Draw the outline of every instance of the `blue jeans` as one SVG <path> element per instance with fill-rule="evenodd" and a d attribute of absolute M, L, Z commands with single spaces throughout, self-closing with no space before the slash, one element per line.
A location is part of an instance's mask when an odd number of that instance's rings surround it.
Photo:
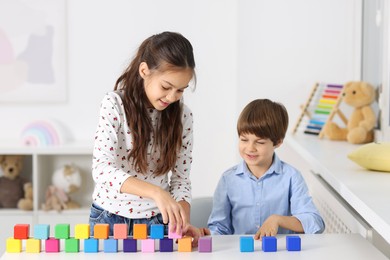
<path fill-rule="evenodd" d="M 132 219 L 120 216 L 107 211 L 96 204 L 92 204 L 91 207 L 89 220 L 90 228 L 90 235 L 93 236 L 95 224 L 104 223 L 109 225 L 109 235 L 113 237 L 113 226 L 118 223 L 123 224 L 127 224 L 128 228 L 128 235 L 131 236 L 133 235 L 133 224 L 147 224 L 148 230 L 148 235 L 150 235 L 150 226 L 153 224 L 163 224 L 162 214 L 158 214 L 151 218 L 136 219 Z M 164 234 L 167 235 L 168 233 L 168 225 L 164 225 Z"/>

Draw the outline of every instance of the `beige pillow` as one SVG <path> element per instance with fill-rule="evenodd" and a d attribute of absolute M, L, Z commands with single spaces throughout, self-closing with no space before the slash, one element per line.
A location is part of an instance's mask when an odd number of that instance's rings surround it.
<path fill-rule="evenodd" d="M 348 154 L 348 158 L 350 159 L 359 165 L 370 170 L 382 171 L 386 172 L 390 172 L 390 142 L 384 142 L 382 143 L 371 143 L 363 145 L 354 151 Z"/>

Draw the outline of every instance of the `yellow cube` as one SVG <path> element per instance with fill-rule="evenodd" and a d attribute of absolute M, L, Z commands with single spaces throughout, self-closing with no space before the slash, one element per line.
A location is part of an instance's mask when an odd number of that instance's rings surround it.
<path fill-rule="evenodd" d="M 181 252 L 191 252 L 192 250 L 192 237 L 190 237 L 186 236 L 188 237 L 179 238 L 178 241 L 178 251 Z"/>
<path fill-rule="evenodd" d="M 79 239 L 88 239 L 90 236 L 90 225 L 88 224 L 76 224 L 75 227 L 75 234 L 74 238 Z"/>
<path fill-rule="evenodd" d="M 22 240 L 20 239 L 15 239 L 12 237 L 11 237 L 7 239 L 6 244 L 6 252 L 11 253 L 20 253 L 22 250 Z"/>
<path fill-rule="evenodd" d="M 26 252 L 29 253 L 40 253 L 41 251 L 41 241 L 40 239 L 28 238 L 26 242 Z"/>

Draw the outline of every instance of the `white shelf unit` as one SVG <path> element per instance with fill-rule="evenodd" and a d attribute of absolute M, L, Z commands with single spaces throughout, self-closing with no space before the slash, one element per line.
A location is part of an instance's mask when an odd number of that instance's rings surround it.
<path fill-rule="evenodd" d="M 300 170 L 306 180 L 312 197 L 326 224 L 326 233 L 358 233 L 368 240 L 388 257 L 390 257 L 390 226 L 389 217 L 390 211 L 382 205 L 387 205 L 387 199 L 390 195 L 389 188 L 384 184 L 390 182 L 390 174 L 370 171 L 359 166 L 347 158 L 347 154 L 359 147 L 342 141 L 332 141 L 301 133 L 287 136 L 284 144 L 277 153 L 280 154 L 281 158 Z"/>
<path fill-rule="evenodd" d="M 32 211 L 25 211 L 17 209 L 8 209 L 4 208 L 0 209 L 0 213 L 2 225 L 5 229 L 1 232 L 2 236 L 1 241 L 5 241 L 6 237 L 12 236 L 13 232 L 13 225 L 21 223 L 26 223 L 31 225 L 38 224 L 48 224 L 52 226 L 59 223 L 68 223 L 72 226 L 79 223 L 88 223 L 89 213 L 94 185 L 91 175 L 93 144 L 92 142 L 77 142 L 59 146 L 35 147 L 28 147 L 11 142 L 3 141 L 0 144 L 0 155 L 24 155 L 24 164 L 21 176 L 29 181 L 33 182 L 33 194 L 34 202 Z M 81 188 L 76 192 L 70 194 L 71 199 L 77 202 L 81 205 L 80 209 L 58 211 L 45 211 L 41 209 L 41 205 L 45 202 L 45 194 L 48 186 L 51 185 L 51 178 L 54 171 L 64 166 L 64 165 L 74 163 L 80 170 L 82 181 Z M 1 252 L 3 245 L 0 245 L 0 252 Z"/>

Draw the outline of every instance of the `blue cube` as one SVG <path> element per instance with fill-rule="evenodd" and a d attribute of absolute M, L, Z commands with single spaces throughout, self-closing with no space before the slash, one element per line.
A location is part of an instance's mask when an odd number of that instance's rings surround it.
<path fill-rule="evenodd" d="M 277 241 L 276 237 L 270 236 L 266 237 L 262 237 L 262 250 L 265 252 L 276 252 L 277 250 Z"/>
<path fill-rule="evenodd" d="M 84 252 L 87 253 L 97 253 L 99 251 L 98 246 L 98 239 L 90 238 L 84 240 Z"/>
<path fill-rule="evenodd" d="M 50 226 L 47 224 L 36 224 L 38 225 L 34 225 L 34 238 L 36 239 L 40 239 L 45 240 L 49 238 L 50 232 Z"/>
<path fill-rule="evenodd" d="M 164 225 L 160 224 L 152 224 L 150 228 L 150 238 L 155 239 L 160 239 L 164 238 Z"/>
<path fill-rule="evenodd" d="M 254 241 L 253 237 L 245 236 L 241 236 L 240 239 L 240 252 L 254 252 Z"/>
<path fill-rule="evenodd" d="M 116 239 L 111 238 L 107 239 L 104 239 L 104 252 L 107 253 L 117 253 L 118 251 L 118 240 Z"/>
<path fill-rule="evenodd" d="M 288 251 L 301 251 L 301 238 L 298 236 L 286 236 L 286 246 Z"/>

